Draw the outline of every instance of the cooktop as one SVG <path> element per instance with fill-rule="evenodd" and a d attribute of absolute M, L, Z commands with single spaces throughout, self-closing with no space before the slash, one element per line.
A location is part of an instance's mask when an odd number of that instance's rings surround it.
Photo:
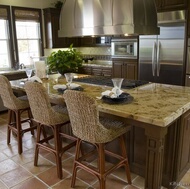
<path fill-rule="evenodd" d="M 103 85 L 113 87 L 113 84 L 111 79 L 112 79 L 111 77 L 101 76 L 83 76 L 85 77 L 75 78 L 74 77 L 73 81 L 87 83 L 98 85 Z M 122 87 L 121 88 L 126 89 L 130 89 L 146 84 L 150 82 L 138 80 L 134 80 L 124 79 L 122 83 Z"/>

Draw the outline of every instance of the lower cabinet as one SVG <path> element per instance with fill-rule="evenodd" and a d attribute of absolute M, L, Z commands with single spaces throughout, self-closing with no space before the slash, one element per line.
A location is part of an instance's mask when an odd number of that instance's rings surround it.
<path fill-rule="evenodd" d="M 79 71 L 80 73 L 85 74 L 99 76 L 107 76 L 112 77 L 112 69 L 111 67 L 95 66 L 83 66 Z"/>
<path fill-rule="evenodd" d="M 112 68 L 113 66 L 112 75 L 114 77 L 116 77 L 128 79 L 135 79 L 136 81 L 137 77 L 137 70 L 138 70 L 137 66 L 137 62 L 136 58 L 134 61 L 133 59 L 131 60 L 126 59 L 120 60 L 122 59 L 114 60 L 112 58 Z"/>
<path fill-rule="evenodd" d="M 178 130 L 179 136 L 179 151 L 181 152 L 176 154 L 178 165 L 177 172 L 177 176 L 180 180 L 184 174 L 185 173 L 187 172 L 190 166 L 190 111 L 186 112 L 181 118 L 181 122 L 180 126 Z"/>
<path fill-rule="evenodd" d="M 165 139 L 164 159 L 163 166 L 162 186 L 172 189 L 176 186 L 171 184 L 177 182 L 179 183 L 182 178 L 185 174 L 190 168 L 190 114 L 190 110 L 185 113 L 178 119 L 171 124 L 168 129 Z M 146 154 L 146 139 L 145 130 L 140 127 L 132 126 L 130 133 L 130 140 L 127 142 L 129 146 L 128 148 L 129 150 L 130 167 L 132 172 L 137 174 L 143 177 L 145 176 Z"/>

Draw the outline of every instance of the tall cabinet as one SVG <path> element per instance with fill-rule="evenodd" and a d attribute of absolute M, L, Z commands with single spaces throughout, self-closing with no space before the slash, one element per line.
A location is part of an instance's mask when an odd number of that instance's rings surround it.
<path fill-rule="evenodd" d="M 79 40 L 78 38 L 74 38 L 58 37 L 59 24 L 59 20 L 60 14 L 61 9 L 51 8 L 45 8 L 47 9 L 43 9 L 44 14 L 44 18 L 45 36 L 46 48 L 58 48 L 69 47 L 71 43 L 75 47 L 79 46 Z"/>

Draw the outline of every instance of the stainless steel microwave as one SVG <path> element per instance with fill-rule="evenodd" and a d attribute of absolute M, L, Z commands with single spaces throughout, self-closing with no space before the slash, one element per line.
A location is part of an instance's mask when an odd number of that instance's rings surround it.
<path fill-rule="evenodd" d="M 136 59 L 137 57 L 137 50 L 138 48 L 137 43 L 138 45 L 137 39 L 112 39 L 111 44 L 111 52 L 112 58 L 131 58 Z"/>

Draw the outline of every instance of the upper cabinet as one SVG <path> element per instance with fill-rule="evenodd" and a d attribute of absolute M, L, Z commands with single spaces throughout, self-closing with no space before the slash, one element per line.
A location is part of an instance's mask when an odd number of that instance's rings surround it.
<path fill-rule="evenodd" d="M 52 8 L 45 8 L 47 9 L 43 9 L 44 13 L 44 18 L 45 34 L 46 48 L 58 48 L 69 47 L 71 43 L 75 47 L 79 46 L 79 39 L 77 38 L 70 38 L 58 37 L 59 23 L 60 9 Z"/>
<path fill-rule="evenodd" d="M 190 35 L 190 0 L 188 3 L 188 15 L 187 22 L 188 20 L 187 25 L 187 34 L 189 39 Z"/>
<path fill-rule="evenodd" d="M 156 6 L 158 11 L 173 10 L 187 9 L 187 0 L 155 0 Z"/>
<path fill-rule="evenodd" d="M 80 40 L 80 46 L 84 47 L 87 46 L 111 46 L 111 37 L 106 37 L 102 36 L 104 37 L 81 37 Z"/>
<path fill-rule="evenodd" d="M 47 9 L 43 9 L 44 13 L 44 18 L 45 34 L 46 48 L 60 48 L 69 47 L 72 43 L 73 45 L 73 47 L 77 47 L 82 46 L 82 47 L 99 46 L 111 46 L 111 37 L 76 37 L 70 38 L 62 37 L 58 37 L 59 24 L 60 10 L 61 9 L 51 8 L 45 8 Z"/>

